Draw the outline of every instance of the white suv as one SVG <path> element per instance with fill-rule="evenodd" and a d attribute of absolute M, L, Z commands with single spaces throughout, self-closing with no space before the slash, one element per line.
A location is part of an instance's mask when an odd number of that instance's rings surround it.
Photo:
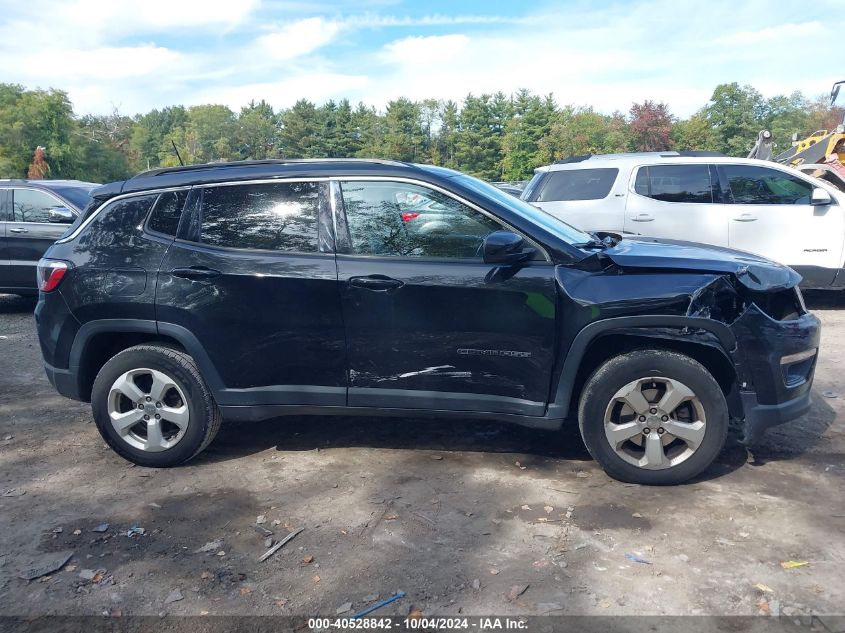
<path fill-rule="evenodd" d="M 732 158 L 701 152 L 665 152 L 575 157 L 537 169 L 521 198 L 582 230 L 620 235 L 630 234 L 707 243 L 755 253 L 795 268 L 804 278 L 804 286 L 812 288 L 845 287 L 843 264 L 845 240 L 845 194 L 829 183 L 778 164 L 761 160 Z"/>

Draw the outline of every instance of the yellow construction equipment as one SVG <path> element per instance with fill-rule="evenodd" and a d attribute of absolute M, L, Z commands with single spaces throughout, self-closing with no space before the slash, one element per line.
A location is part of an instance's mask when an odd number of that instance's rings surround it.
<path fill-rule="evenodd" d="M 827 180 L 841 189 L 845 186 L 845 118 L 834 130 L 818 130 L 803 139 L 797 133 L 793 135 L 792 146 L 780 154 L 773 156 L 772 134 L 767 130 L 761 131 L 755 144 L 748 157 L 769 160 L 791 166 L 811 175 Z M 830 100 L 831 107 L 835 104 L 841 88 L 845 84 L 844 80 L 835 83 L 831 89 Z"/>

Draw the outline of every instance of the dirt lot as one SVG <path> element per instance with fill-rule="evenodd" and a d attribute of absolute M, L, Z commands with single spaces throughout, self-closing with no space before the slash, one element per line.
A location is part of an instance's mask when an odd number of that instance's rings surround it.
<path fill-rule="evenodd" d="M 133 467 L 106 448 L 94 428 L 87 405 L 66 400 L 54 392 L 43 375 L 30 300 L 0 296 L 0 572 L 0 614 L 329 614 L 362 608 L 401 589 L 408 595 L 378 613 L 406 615 L 413 606 L 428 614 L 845 614 L 845 499 L 845 437 L 841 423 L 845 414 L 845 295 L 811 294 L 807 299 L 825 324 L 812 413 L 774 431 L 749 451 L 733 438 L 715 466 L 694 484 L 668 489 L 624 485 L 609 479 L 591 460 L 574 429 L 558 435 L 479 422 L 434 422 L 409 419 L 291 418 L 246 425 L 225 425 L 212 447 L 188 466 L 163 471 Z M 28 582 L 18 573 L 54 552 L 73 552 L 64 569 Z M 267 562 L 257 562 L 268 538 L 279 539 L 296 527 L 305 529 Z M 784 570 L 780 562 L 792 560 L 811 564 Z M 143 528 L 144 534 L 126 536 L 131 527 Z"/>

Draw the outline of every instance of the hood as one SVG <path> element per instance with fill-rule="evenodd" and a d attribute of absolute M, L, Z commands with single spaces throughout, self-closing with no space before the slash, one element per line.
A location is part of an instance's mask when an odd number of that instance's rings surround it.
<path fill-rule="evenodd" d="M 741 284 L 754 291 L 773 291 L 794 287 L 800 283 L 802 277 L 790 268 L 754 254 L 721 247 L 681 241 L 647 238 L 625 238 L 615 246 L 602 251 L 601 255 L 608 258 L 616 265 L 626 268 L 724 273 L 732 274 Z"/>

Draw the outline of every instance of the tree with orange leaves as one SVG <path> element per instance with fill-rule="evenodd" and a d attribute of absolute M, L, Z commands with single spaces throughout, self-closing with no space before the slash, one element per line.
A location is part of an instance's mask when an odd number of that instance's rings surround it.
<path fill-rule="evenodd" d="M 43 179 L 47 178 L 50 172 L 50 167 L 45 158 L 45 148 L 41 146 L 37 146 L 34 152 L 33 159 L 28 169 L 27 176 L 28 179 Z"/>

